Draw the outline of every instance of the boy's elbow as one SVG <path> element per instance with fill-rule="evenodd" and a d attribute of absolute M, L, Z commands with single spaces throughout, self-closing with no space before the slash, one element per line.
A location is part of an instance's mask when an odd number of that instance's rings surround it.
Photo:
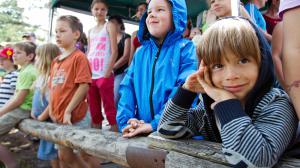
<path fill-rule="evenodd" d="M 279 160 L 281 155 L 279 153 L 275 153 L 275 151 L 271 152 L 263 151 L 265 152 L 260 152 L 255 155 L 252 154 L 252 156 L 250 155 L 246 156 L 246 155 L 239 152 L 231 149 L 227 149 L 223 148 L 223 152 L 225 155 L 227 161 L 231 164 L 235 165 L 243 163 L 247 165 L 249 167 L 273 167 Z"/>
<path fill-rule="evenodd" d="M 161 137 L 168 139 L 174 139 L 172 137 L 174 136 L 168 136 L 170 135 L 165 132 L 167 131 L 162 128 L 164 127 L 158 126 L 157 130 L 157 134 Z"/>
<path fill-rule="evenodd" d="M 22 104 L 25 100 L 25 98 L 21 97 L 17 97 L 16 100 L 15 98 L 13 102 L 14 106 L 18 107 L 22 105 Z"/>
<path fill-rule="evenodd" d="M 182 131 L 180 131 L 176 128 L 170 128 L 170 129 L 167 127 L 171 127 L 166 124 L 162 124 L 158 126 L 157 130 L 157 134 L 162 137 L 168 139 L 178 139 L 191 137 L 188 135 L 191 133 L 186 132 L 186 130 L 184 131 L 183 132 L 181 128 L 180 130 Z M 183 133 L 184 132 L 186 133 Z"/>

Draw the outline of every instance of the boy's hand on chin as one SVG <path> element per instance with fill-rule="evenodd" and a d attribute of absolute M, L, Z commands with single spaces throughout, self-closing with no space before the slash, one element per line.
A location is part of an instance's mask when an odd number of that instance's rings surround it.
<path fill-rule="evenodd" d="M 151 124 L 147 123 L 142 123 L 144 124 L 140 124 L 135 128 L 134 128 L 130 125 L 126 126 L 122 131 L 122 136 L 125 138 L 130 138 L 140 134 L 147 133 L 151 133 L 153 130 Z"/>
<path fill-rule="evenodd" d="M 183 88 L 189 91 L 196 93 L 205 93 L 205 91 L 202 86 L 199 82 L 199 78 L 201 77 L 201 68 L 199 68 L 199 70 L 195 72 L 188 76 L 185 82 L 182 87 Z"/>
<path fill-rule="evenodd" d="M 198 79 L 199 82 L 203 88 L 206 94 L 210 97 L 215 101 L 211 106 L 212 110 L 216 104 L 222 101 L 228 100 L 231 99 L 235 99 L 236 97 L 231 93 L 223 89 L 218 88 L 214 86 L 213 85 L 210 79 L 208 69 L 206 66 L 204 66 L 199 69 L 201 75 L 200 76 Z"/>

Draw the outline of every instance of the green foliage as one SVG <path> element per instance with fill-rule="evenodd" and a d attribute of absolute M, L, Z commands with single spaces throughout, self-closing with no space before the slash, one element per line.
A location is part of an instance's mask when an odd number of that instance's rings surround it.
<path fill-rule="evenodd" d="M 23 14 L 23 9 L 17 6 L 17 0 L 10 0 L 8 1 L 0 1 L 0 42 L 13 42 L 20 41 L 22 38 L 22 34 L 27 31 L 32 29 L 30 25 L 24 22 L 23 19 L 22 12 Z"/>

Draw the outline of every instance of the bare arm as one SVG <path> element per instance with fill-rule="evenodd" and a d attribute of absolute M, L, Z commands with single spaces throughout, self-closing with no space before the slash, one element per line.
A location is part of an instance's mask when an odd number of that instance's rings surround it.
<path fill-rule="evenodd" d="M 128 62 L 130 54 L 130 38 L 127 38 L 125 41 L 124 50 L 123 54 L 120 59 L 116 62 L 113 68 L 115 70 L 121 67 L 126 64 L 128 64 Z"/>
<path fill-rule="evenodd" d="M 292 9 L 284 13 L 283 20 L 283 72 L 284 76 L 287 86 L 287 91 L 289 94 L 296 110 L 298 118 L 300 118 L 300 87 L 299 82 L 300 84 L 299 65 L 300 59 L 299 55 L 300 51 L 300 32 L 299 30 L 300 24 L 299 20 L 300 16 L 300 7 L 297 8 L 293 9 Z"/>
<path fill-rule="evenodd" d="M 86 54 L 87 56 L 90 50 L 90 34 L 91 30 L 89 30 L 88 33 L 87 37 L 87 41 L 88 45 L 87 43 L 87 49 Z"/>
<path fill-rule="evenodd" d="M 136 49 L 134 45 L 134 38 L 136 37 L 137 33 L 137 31 L 136 31 L 132 33 L 131 40 L 130 53 L 129 62 L 128 60 L 128 64 L 129 66 L 132 60 Z"/>
<path fill-rule="evenodd" d="M 110 77 L 111 74 L 116 60 L 117 58 L 118 53 L 117 46 L 117 34 L 116 25 L 110 22 L 107 25 L 107 29 L 109 34 L 111 47 L 111 55 L 108 68 L 106 72 L 105 73 L 104 77 L 106 78 Z"/>
<path fill-rule="evenodd" d="M 24 101 L 26 96 L 28 95 L 29 91 L 28 89 L 23 89 L 25 90 L 20 90 L 17 95 L 16 95 L 9 101 L 0 109 L 0 116 L 1 116 L 19 107 Z"/>
<path fill-rule="evenodd" d="M 66 124 L 72 124 L 71 121 L 71 114 L 72 112 L 82 100 L 86 97 L 89 87 L 90 86 L 86 83 L 81 83 L 83 84 L 80 84 L 74 95 L 68 105 L 65 111 L 64 115 L 64 119 L 63 123 Z"/>
<path fill-rule="evenodd" d="M 272 57 L 274 65 L 277 78 L 282 86 L 285 88 L 286 83 L 285 85 L 284 78 L 282 68 L 282 46 L 283 38 L 282 21 L 275 26 L 275 27 L 273 31 L 272 46 Z"/>
<path fill-rule="evenodd" d="M 261 29 L 261 30 L 263 33 L 266 39 L 270 42 L 272 41 L 272 34 L 271 36 L 268 32 Z"/>
<path fill-rule="evenodd" d="M 44 111 L 43 110 L 42 114 L 39 115 L 37 119 L 40 121 L 44 121 L 48 119 L 49 117 L 49 104 Z"/>

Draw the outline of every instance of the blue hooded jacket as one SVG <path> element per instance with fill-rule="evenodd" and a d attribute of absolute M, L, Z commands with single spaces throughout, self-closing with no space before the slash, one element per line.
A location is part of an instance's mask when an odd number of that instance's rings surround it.
<path fill-rule="evenodd" d="M 146 24 L 147 12 L 142 18 L 140 22 L 138 36 L 139 40 L 143 45 L 137 49 L 132 62 L 123 80 L 120 85 L 120 99 L 118 104 L 117 121 L 120 131 L 127 125 L 127 121 L 131 118 L 135 118 L 146 121 L 144 123 L 150 123 L 154 131 L 156 131 L 159 120 L 165 104 L 174 94 L 179 86 L 184 83 L 186 77 L 197 69 L 197 60 L 195 47 L 192 42 L 182 37 L 182 34 L 186 26 L 187 18 L 187 10 L 185 0 L 168 0 L 172 7 L 172 12 L 174 28 L 167 33 L 163 43 L 160 46 L 151 35 L 148 30 Z"/>

